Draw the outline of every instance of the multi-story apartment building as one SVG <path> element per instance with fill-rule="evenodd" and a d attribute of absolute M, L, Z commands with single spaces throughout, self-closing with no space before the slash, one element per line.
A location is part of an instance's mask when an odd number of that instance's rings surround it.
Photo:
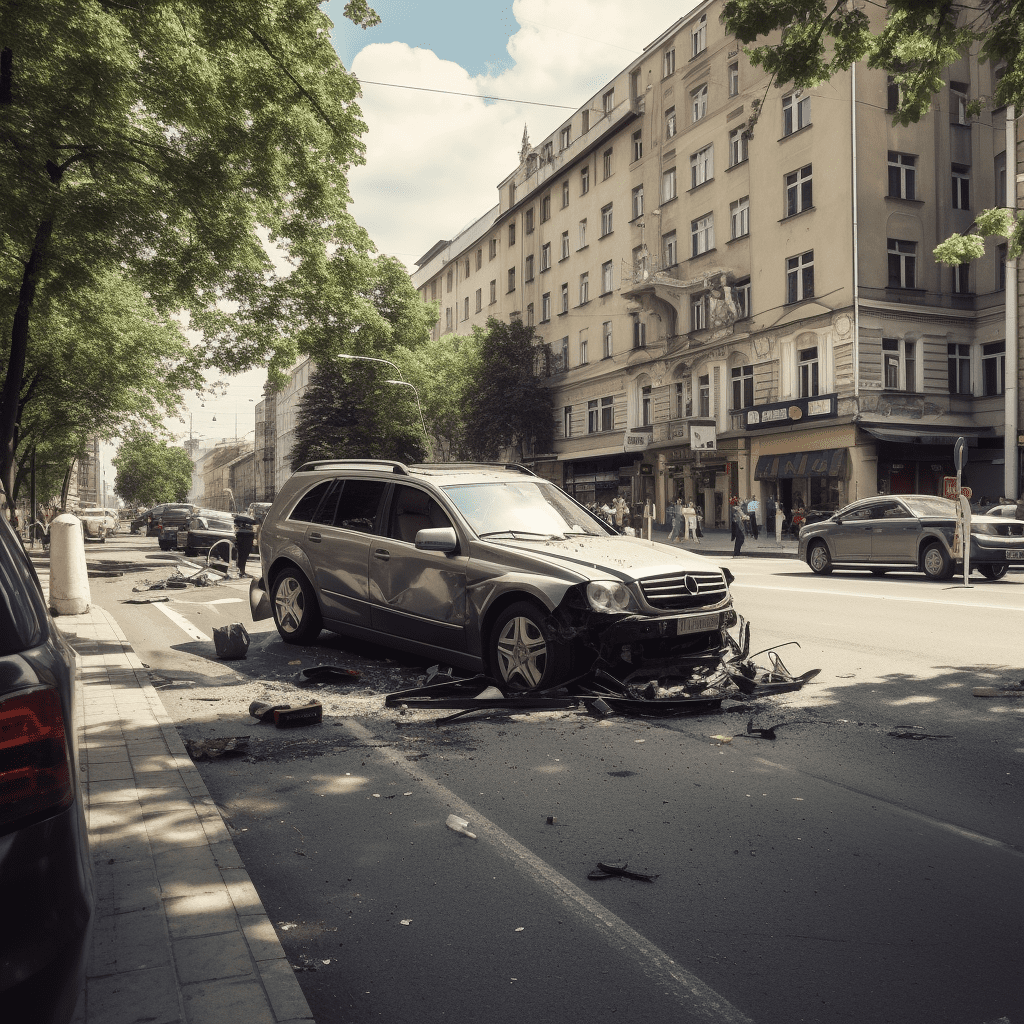
<path fill-rule="evenodd" d="M 556 452 L 539 454 L 535 466 L 581 500 L 655 500 L 660 512 L 676 493 L 695 500 L 709 521 L 723 523 L 729 495 L 777 495 L 783 504 L 834 505 L 877 492 L 942 492 L 958 435 L 972 445 L 966 479 L 977 496 L 1003 493 L 1003 395 L 1006 381 L 1003 256 L 998 250 L 955 272 L 934 262 L 932 248 L 953 231 L 967 229 L 978 209 L 1006 203 L 1005 110 L 967 116 L 968 101 L 991 94 L 998 71 L 965 54 L 922 122 L 904 128 L 891 125 L 897 94 L 884 73 L 860 66 L 811 91 L 773 89 L 719 21 L 722 0 L 708 0 L 675 24 L 535 148 L 524 136 L 519 165 L 498 187 L 498 205 L 451 241 L 439 242 L 422 258 L 412 279 L 424 300 L 440 302 L 439 332 L 466 333 L 489 316 L 522 318 L 551 349 Z M 880 24 L 884 11 L 865 9 Z"/>

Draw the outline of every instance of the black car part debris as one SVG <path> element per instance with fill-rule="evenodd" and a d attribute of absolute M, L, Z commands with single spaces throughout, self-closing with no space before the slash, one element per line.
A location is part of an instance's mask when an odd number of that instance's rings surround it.
<path fill-rule="evenodd" d="M 241 623 L 233 623 L 229 625 L 214 628 L 213 635 L 217 656 L 224 660 L 241 659 L 246 657 L 250 643 L 249 635 Z"/>
<path fill-rule="evenodd" d="M 627 870 L 628 864 L 622 864 L 598 862 L 597 867 L 588 874 L 588 880 L 602 880 L 615 877 L 621 877 L 651 883 L 659 876 L 635 871 Z"/>
<path fill-rule="evenodd" d="M 425 685 L 389 694 L 385 700 L 386 707 L 456 709 L 456 714 L 435 720 L 437 724 L 453 721 L 473 712 L 493 710 L 546 711 L 583 706 L 593 715 L 604 716 L 615 713 L 656 717 L 670 717 L 718 711 L 727 699 L 733 707 L 734 687 L 740 691 L 745 702 L 769 695 L 798 691 L 821 672 L 817 668 L 794 677 L 776 652 L 782 644 L 749 655 L 749 624 L 740 617 L 736 638 L 723 630 L 721 646 L 713 650 L 662 658 L 636 658 L 636 667 L 622 678 L 612 673 L 610 662 L 601 655 L 585 673 L 568 680 L 560 680 L 543 689 L 521 690 L 513 683 L 503 683 L 483 674 L 460 679 L 434 665 L 428 671 Z M 758 665 L 753 659 L 767 654 L 768 667 Z M 747 702 L 737 707 L 747 709 Z"/>
<path fill-rule="evenodd" d="M 312 700 L 305 705 L 293 706 L 289 704 L 271 705 L 257 701 L 252 702 L 249 707 L 249 714 L 265 723 L 273 723 L 279 728 L 286 728 L 318 724 L 322 723 L 323 709 L 320 701 Z"/>
<path fill-rule="evenodd" d="M 303 687 L 320 684 L 336 684 L 353 683 L 361 678 L 360 672 L 356 670 L 327 665 L 318 665 L 300 670 L 297 674 L 296 685 Z"/>

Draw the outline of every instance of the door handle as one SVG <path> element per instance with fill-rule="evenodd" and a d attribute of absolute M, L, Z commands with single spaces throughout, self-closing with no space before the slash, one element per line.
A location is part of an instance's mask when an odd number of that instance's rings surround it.
<path fill-rule="evenodd" d="M 374 557 L 382 561 L 389 561 L 390 557 L 390 552 L 386 549 L 377 548 L 374 552 Z"/>
<path fill-rule="evenodd" d="M 322 535 L 318 532 L 313 532 L 308 535 L 308 539 L 313 542 L 320 543 L 322 539 Z"/>

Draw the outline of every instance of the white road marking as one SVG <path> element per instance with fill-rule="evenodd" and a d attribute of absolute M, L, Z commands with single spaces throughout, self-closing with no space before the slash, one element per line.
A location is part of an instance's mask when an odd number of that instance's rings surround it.
<path fill-rule="evenodd" d="M 788 594 L 805 594 L 817 597 L 849 597 L 869 600 L 874 602 L 885 601 L 956 606 L 1003 611 L 1021 611 L 1020 607 L 980 602 L 967 599 L 958 599 L 952 596 L 944 600 L 912 596 L 901 596 L 889 593 L 846 591 L 807 588 L 788 585 L 767 585 L 736 580 L 730 585 L 730 589 L 743 588 L 784 592 Z"/>
<path fill-rule="evenodd" d="M 210 642 L 210 638 L 205 634 L 196 628 L 187 618 L 165 604 L 155 604 L 151 606 L 160 611 L 176 624 L 193 640 Z"/>
<path fill-rule="evenodd" d="M 695 1020 L 712 1024 L 754 1024 L 751 1020 L 698 978 L 680 966 L 658 947 L 530 851 L 436 780 L 416 767 L 358 723 L 343 719 L 342 727 L 368 746 L 370 756 L 380 757 L 414 777 L 449 809 L 470 820 L 480 840 L 490 841 L 492 847 L 532 881 L 540 884 L 568 910 L 589 927 L 595 927 L 618 953 L 629 956 L 633 963 L 678 1002 Z"/>

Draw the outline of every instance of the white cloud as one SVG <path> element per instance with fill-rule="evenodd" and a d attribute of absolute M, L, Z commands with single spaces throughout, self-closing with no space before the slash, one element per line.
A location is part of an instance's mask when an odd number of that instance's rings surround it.
<path fill-rule="evenodd" d="M 382 251 L 398 256 L 412 270 L 415 260 L 441 238 L 449 238 L 497 203 L 497 184 L 516 168 L 524 121 L 534 146 L 573 112 L 521 103 L 487 103 L 475 98 L 365 84 L 360 106 L 367 124 L 367 165 L 351 172 L 352 213 Z M 632 4 L 603 0 L 516 0 L 512 9 L 521 26 L 507 46 L 513 65 L 492 75 L 473 76 L 456 63 L 439 59 L 433 52 L 397 42 L 367 46 L 353 59 L 352 70 L 363 82 L 380 82 L 579 107 L 695 4 L 655 0 Z"/>

